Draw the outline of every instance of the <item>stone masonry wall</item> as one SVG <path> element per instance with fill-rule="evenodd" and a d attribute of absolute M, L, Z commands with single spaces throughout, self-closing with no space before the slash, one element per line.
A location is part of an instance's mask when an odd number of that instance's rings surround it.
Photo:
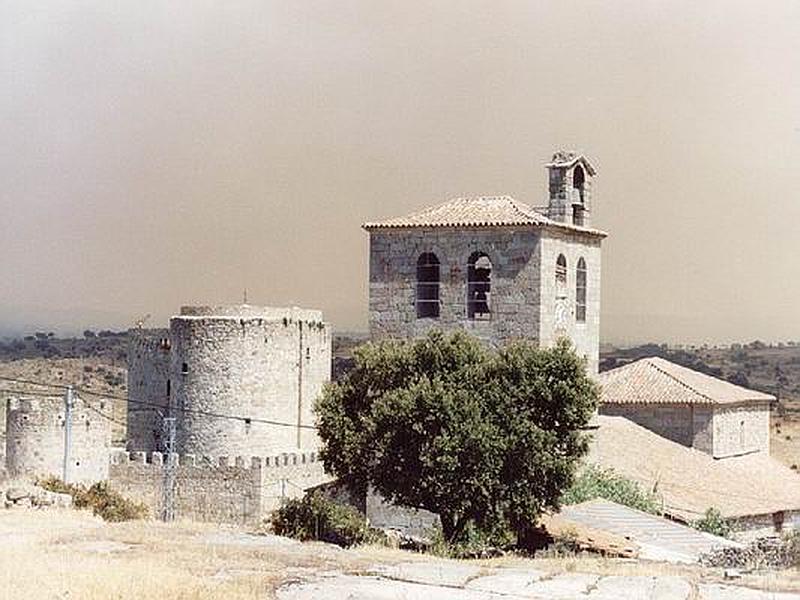
<path fill-rule="evenodd" d="M 152 515 L 158 517 L 163 509 L 165 473 L 165 461 L 173 461 L 175 485 L 174 492 L 176 517 L 202 521 L 245 524 L 256 524 L 278 507 L 285 498 L 300 497 L 306 489 L 330 481 L 315 453 L 287 454 L 263 458 L 255 457 L 218 458 L 170 455 L 120 452 L 112 457 L 109 475 L 109 485 L 125 496 L 147 505 Z"/>
<path fill-rule="evenodd" d="M 777 513 L 750 516 L 731 519 L 733 527 L 732 537 L 737 541 L 745 543 L 761 538 L 792 531 L 800 531 L 800 511 L 782 511 Z"/>
<path fill-rule="evenodd" d="M 586 357 L 590 373 L 597 374 L 599 359 L 600 262 L 600 239 L 572 231 L 499 228 L 451 229 L 378 230 L 370 232 L 370 332 L 373 339 L 389 337 L 418 337 L 431 328 L 449 330 L 462 329 L 495 346 L 523 338 L 551 346 L 561 334 L 572 339 L 578 354 Z M 467 263 L 472 252 L 485 252 L 491 261 L 491 320 L 484 321 L 467 319 Z M 440 316 L 436 318 L 416 318 L 416 266 L 418 257 L 424 252 L 433 252 L 440 262 Z M 582 256 L 587 266 L 587 306 L 585 323 L 576 323 L 576 265 Z M 560 253 L 567 257 L 566 313 L 562 323 L 557 322 L 556 280 L 556 259 Z"/>
<path fill-rule="evenodd" d="M 693 440 L 691 446 L 698 450 L 707 454 L 713 455 L 714 433 L 714 410 L 713 406 L 694 405 L 692 409 Z"/>
<path fill-rule="evenodd" d="M 159 411 L 163 414 L 167 412 L 169 399 L 170 361 L 169 334 L 167 329 L 147 330 L 134 329 L 129 332 L 129 339 L 127 363 L 128 397 L 130 401 L 127 405 L 127 449 L 133 451 L 159 451 L 163 449 L 161 440 L 162 426 Z"/>
<path fill-rule="evenodd" d="M 290 314 L 280 319 L 269 319 L 248 315 L 239 318 L 224 316 L 179 316 L 171 319 L 173 398 L 175 412 L 178 416 L 178 450 L 187 454 L 228 455 L 269 454 L 299 449 L 315 449 L 318 443 L 314 429 L 313 404 L 323 385 L 330 379 L 331 336 L 318 311 L 305 311 L 309 314 Z M 201 413 L 246 417 L 252 421 L 221 418 Z M 258 420 L 268 420 L 278 423 L 265 423 Z"/>
<path fill-rule="evenodd" d="M 714 410 L 713 439 L 713 454 L 715 458 L 739 455 L 751 452 L 758 451 L 769 453 L 769 421 L 770 417 L 769 404 L 765 403 L 753 403 L 731 406 L 717 406 Z"/>
<path fill-rule="evenodd" d="M 624 417 L 668 439 L 719 458 L 744 454 L 757 451 L 769 453 L 769 405 L 765 403 L 754 403 L 730 406 L 671 404 L 615 404 L 607 403 L 600 406 L 600 414 Z"/>
<path fill-rule="evenodd" d="M 557 221 L 571 223 L 573 215 L 573 202 L 579 201 L 578 191 L 574 186 L 575 165 L 570 168 L 556 167 L 549 169 L 549 191 L 550 199 L 548 209 L 548 217 Z M 583 226 L 589 227 L 591 223 L 591 214 L 592 178 L 585 170 L 583 202 L 585 209 L 583 216 Z"/>
<path fill-rule="evenodd" d="M 538 339 L 539 307 L 538 259 L 539 251 L 539 234 L 531 229 L 500 228 L 476 229 L 376 230 L 370 232 L 370 259 L 369 292 L 370 334 L 373 339 L 392 337 L 418 337 L 433 327 L 447 330 L 462 329 L 493 345 L 500 345 L 516 338 Z M 469 320 L 466 313 L 467 285 L 466 280 L 469 257 L 475 252 L 486 252 L 492 264 L 491 281 L 491 321 Z M 433 252 L 440 262 L 440 318 L 416 318 L 416 272 L 418 256 L 426 252 Z"/>
<path fill-rule="evenodd" d="M 604 415 L 624 417 L 668 439 L 688 447 L 692 447 L 693 439 L 693 432 L 692 409 L 691 405 L 679 404 L 670 405 L 666 404 L 615 404 L 605 403 L 600 406 L 599 412 Z"/>
<path fill-rule="evenodd" d="M 541 299 L 540 343 L 545 346 L 551 345 L 564 333 L 573 343 L 578 354 L 587 358 L 589 373 L 598 374 L 599 356 L 601 268 L 601 252 L 600 239 L 571 232 L 547 231 L 541 238 L 541 274 L 538 280 L 540 284 L 538 295 Z M 586 262 L 587 277 L 586 320 L 582 324 L 576 320 L 576 290 L 577 266 L 580 258 Z M 556 262 L 560 254 L 564 255 L 567 263 L 566 300 L 563 321 L 559 322 L 558 317 L 556 275 Z"/>
<path fill-rule="evenodd" d="M 162 416 L 177 416 L 177 447 L 182 453 L 213 456 L 258 455 L 317 448 L 319 442 L 314 427 L 313 405 L 331 374 L 331 333 L 320 311 L 294 308 L 242 306 L 183 306 L 180 316 L 172 317 L 169 330 L 134 330 L 129 350 L 128 451 L 163 451 Z"/>
<path fill-rule="evenodd" d="M 31 398 L 8 399 L 6 413 L 6 465 L 9 476 L 47 477 L 52 476 L 62 477 L 65 439 L 64 429 L 65 421 L 64 398 Z M 91 400 L 89 405 L 75 396 L 71 413 L 71 439 L 67 478 L 70 483 L 92 483 L 107 479 L 111 436 L 111 422 L 97 413 L 110 410 L 104 402 Z"/>

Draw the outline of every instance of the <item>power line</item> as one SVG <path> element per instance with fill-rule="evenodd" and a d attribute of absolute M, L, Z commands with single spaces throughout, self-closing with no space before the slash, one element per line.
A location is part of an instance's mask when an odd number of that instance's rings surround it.
<path fill-rule="evenodd" d="M 184 408 L 177 408 L 178 412 L 223 419 L 235 420 L 247 423 L 259 423 L 263 424 L 296 428 L 312 429 L 316 430 L 318 427 L 311 425 L 301 425 L 256 417 L 247 417 L 239 415 L 232 415 L 212 412 L 198 409 Z M 165 405 L 149 402 L 129 399 L 129 398 L 87 390 L 83 388 L 74 388 L 79 392 L 98 397 L 133 404 L 141 405 L 159 409 L 165 408 Z"/>
<path fill-rule="evenodd" d="M 61 395 L 54 392 L 34 391 L 21 390 L 13 389 L 4 389 L 0 388 L 0 393 L 7 394 L 11 394 L 21 396 L 27 396 L 38 397 L 61 401 L 62 399 Z"/>
<path fill-rule="evenodd" d="M 247 423 L 257 423 L 269 425 L 316 430 L 317 426 L 277 421 L 256 417 L 247 417 L 239 415 L 230 415 L 197 409 L 177 408 L 178 412 L 223 419 L 235 420 Z M 156 409 L 164 409 L 165 405 L 138 400 L 133 400 L 126 397 L 118 396 L 108 393 L 97 392 L 80 387 L 74 386 L 74 391 L 83 394 L 136 405 L 145 406 Z M 70 386 L 59 385 L 16 378 L 0 377 L 0 380 L 11 381 L 18 383 L 52 387 L 66 390 Z"/>
<path fill-rule="evenodd" d="M 127 424 L 108 415 L 92 405 L 90 402 L 86 401 L 85 406 L 100 416 L 113 423 L 124 427 L 128 425 Z"/>
<path fill-rule="evenodd" d="M 14 382 L 23 384 L 27 384 L 55 388 L 65 390 L 70 386 L 61 384 L 55 384 L 43 382 L 34 381 L 10 377 L 0 376 L 0 380 Z"/>

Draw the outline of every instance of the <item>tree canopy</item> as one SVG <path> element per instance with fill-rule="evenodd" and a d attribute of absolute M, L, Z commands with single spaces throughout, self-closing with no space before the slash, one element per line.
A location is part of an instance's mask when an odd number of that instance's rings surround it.
<path fill-rule="evenodd" d="M 432 332 L 426 338 L 410 341 L 392 340 L 366 344 L 355 350 L 354 367 L 339 382 L 329 385 L 316 404 L 322 446 L 321 455 L 327 469 L 354 489 L 373 487 L 389 500 L 402 505 L 426 509 L 440 515 L 445 540 L 452 543 L 462 540 L 470 527 L 488 533 L 502 530 L 522 534 L 533 525 L 543 510 L 557 508 L 561 492 L 572 483 L 578 462 L 587 450 L 587 439 L 580 429 L 587 425 L 598 399 L 598 389 L 586 373 L 585 361 L 576 355 L 566 340 L 547 350 L 525 342 L 514 343 L 498 351 L 489 350 L 467 334 Z"/>

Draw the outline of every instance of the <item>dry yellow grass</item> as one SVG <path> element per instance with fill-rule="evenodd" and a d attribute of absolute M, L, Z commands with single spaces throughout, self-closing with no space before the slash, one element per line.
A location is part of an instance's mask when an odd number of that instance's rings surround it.
<path fill-rule="evenodd" d="M 800 473 L 800 411 L 796 410 L 782 417 L 777 415 L 773 415 L 771 431 L 770 449 L 771 455 L 799 473 Z"/>
<path fill-rule="evenodd" d="M 436 558 L 375 546 L 345 550 L 319 543 L 303 544 L 282 538 L 249 536 L 237 528 L 184 522 L 170 524 L 148 521 L 113 524 L 105 523 L 83 511 L 55 510 L 44 511 L 16 509 L 0 512 L 0 600 L 161 600 L 168 598 L 191 600 L 274 598 L 277 587 L 288 581 L 305 578 L 320 571 L 365 572 L 376 565 Z M 533 560 L 512 556 L 476 562 L 486 568 L 503 566 L 534 569 L 555 575 L 567 571 L 595 573 L 605 575 L 681 575 L 694 582 L 720 580 L 720 571 L 696 567 L 585 557 Z M 800 572 L 787 572 L 748 577 L 740 583 L 762 589 L 800 591 Z"/>
<path fill-rule="evenodd" d="M 242 534 L 236 530 L 188 523 L 163 524 L 153 521 L 106 524 L 84 512 L 64 511 L 31 511 L 15 510 L 0 513 L 0 539 L 4 540 L 0 554 L 0 596 L 3 600 L 80 598 L 87 600 L 133 599 L 154 600 L 167 597 L 184 600 L 269 598 L 277 585 L 301 569 L 358 568 L 359 559 L 341 551 L 327 547 L 311 549 L 301 545 L 291 548 L 252 545 L 239 539 Z"/>

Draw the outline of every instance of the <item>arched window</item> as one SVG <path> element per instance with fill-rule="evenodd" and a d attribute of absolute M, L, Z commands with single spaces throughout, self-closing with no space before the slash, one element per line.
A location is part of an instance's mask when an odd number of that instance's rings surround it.
<path fill-rule="evenodd" d="M 586 323 L 587 301 L 587 273 L 585 260 L 581 257 L 577 263 L 576 278 L 576 321 L 582 323 Z"/>
<path fill-rule="evenodd" d="M 566 335 L 569 311 L 567 297 L 567 261 L 565 255 L 561 254 L 557 257 L 555 273 L 555 309 L 554 316 L 555 332 L 558 337 Z"/>
<path fill-rule="evenodd" d="M 555 278 L 556 288 L 556 297 L 560 298 L 562 297 L 566 297 L 567 275 L 567 263 L 566 258 L 562 253 L 557 257 Z"/>
<path fill-rule="evenodd" d="M 440 313 L 439 291 L 440 281 L 440 264 L 438 259 L 434 253 L 424 253 L 419 256 L 417 263 L 416 300 L 416 308 L 417 318 L 438 318 Z"/>
<path fill-rule="evenodd" d="M 584 199 L 585 173 L 581 165 L 577 165 L 573 172 L 573 188 L 578 191 L 578 195 L 581 203 L 583 203 Z"/>
<path fill-rule="evenodd" d="M 476 252 L 469 257 L 467 269 L 467 317 L 472 320 L 489 320 L 491 316 L 491 280 L 492 264 L 486 253 Z"/>
<path fill-rule="evenodd" d="M 585 173 L 581 165 L 577 165 L 573 172 L 573 188 L 575 191 L 575 199 L 572 206 L 573 210 L 573 224 L 581 226 L 584 224 L 584 212 L 585 208 L 584 203 L 585 177 Z"/>

